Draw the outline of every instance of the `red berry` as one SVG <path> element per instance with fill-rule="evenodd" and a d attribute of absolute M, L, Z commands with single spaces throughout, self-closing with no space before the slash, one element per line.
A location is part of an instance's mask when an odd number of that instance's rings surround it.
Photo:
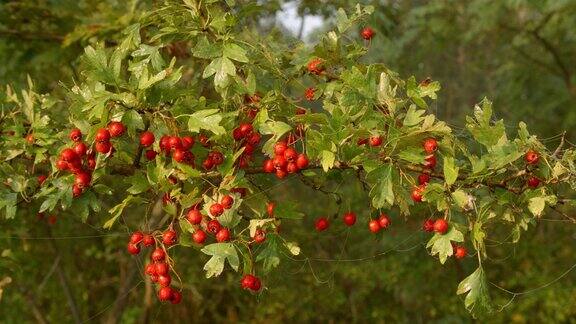
<path fill-rule="evenodd" d="M 80 159 L 76 159 L 69 162 L 68 163 L 68 169 L 74 173 L 75 174 L 79 173 L 79 172 L 83 171 L 82 166 L 82 162 Z"/>
<path fill-rule="evenodd" d="M 286 168 L 286 171 L 291 174 L 293 173 L 297 173 L 299 170 L 299 169 L 296 163 L 293 162 L 289 162 Z"/>
<path fill-rule="evenodd" d="M 203 216 L 200 211 L 201 210 L 195 209 L 190 209 L 187 214 L 187 219 L 191 224 L 195 225 L 200 224 L 203 218 Z"/>
<path fill-rule="evenodd" d="M 157 154 L 157 152 L 153 150 L 146 150 L 145 155 L 146 159 L 150 161 L 155 159 L 155 158 Z"/>
<path fill-rule="evenodd" d="M 436 156 L 434 155 L 430 155 L 425 158 L 424 167 L 430 169 L 434 169 L 437 163 Z"/>
<path fill-rule="evenodd" d="M 540 179 L 534 176 L 530 176 L 527 181 L 527 185 L 532 188 L 537 188 L 540 184 Z"/>
<path fill-rule="evenodd" d="M 164 261 L 166 255 L 165 251 L 161 248 L 158 247 L 152 252 L 151 257 L 152 260 L 157 262 Z"/>
<path fill-rule="evenodd" d="M 305 98 L 309 101 L 313 101 L 315 96 L 315 91 L 317 90 L 313 87 L 310 87 L 305 90 Z"/>
<path fill-rule="evenodd" d="M 306 168 L 309 164 L 309 162 L 307 157 L 305 154 L 301 153 L 302 154 L 299 154 L 296 160 L 296 164 L 300 170 Z"/>
<path fill-rule="evenodd" d="M 532 150 L 528 150 L 525 155 L 525 159 L 528 164 L 537 164 L 539 160 L 539 154 L 536 152 Z"/>
<path fill-rule="evenodd" d="M 82 138 L 82 132 L 77 127 L 70 132 L 69 137 L 72 141 L 77 142 L 81 140 Z"/>
<path fill-rule="evenodd" d="M 39 175 L 37 178 L 39 185 L 42 186 L 42 185 L 45 181 L 47 178 L 47 176 L 45 175 Z"/>
<path fill-rule="evenodd" d="M 112 148 L 110 142 L 97 142 L 95 145 L 95 150 L 100 153 L 102 154 L 106 154 L 109 153 Z"/>
<path fill-rule="evenodd" d="M 73 197 L 75 198 L 79 197 L 82 194 L 83 190 L 83 189 L 76 184 L 74 184 L 72 188 Z"/>
<path fill-rule="evenodd" d="M 356 220 L 356 214 L 352 212 L 348 212 L 343 215 L 343 219 L 344 223 L 348 226 L 351 226 L 355 224 Z"/>
<path fill-rule="evenodd" d="M 426 173 L 423 173 L 418 176 L 418 181 L 419 185 L 423 185 L 427 184 L 430 180 L 430 175 Z"/>
<path fill-rule="evenodd" d="M 207 228 L 210 233 L 215 234 L 222 228 L 222 226 L 217 220 L 213 219 L 214 220 L 210 220 L 207 225 Z"/>
<path fill-rule="evenodd" d="M 110 139 L 111 135 L 109 131 L 106 129 L 102 128 L 98 130 L 95 136 L 96 143 L 97 142 L 108 142 Z"/>
<path fill-rule="evenodd" d="M 206 234 L 203 230 L 199 229 L 197 229 L 192 235 L 192 240 L 198 244 L 203 244 L 205 240 L 207 235 Z"/>
<path fill-rule="evenodd" d="M 137 245 L 129 242 L 127 245 L 127 249 L 129 254 L 135 255 L 139 253 L 140 251 L 140 247 Z"/>
<path fill-rule="evenodd" d="M 164 262 L 157 262 L 155 263 L 154 264 L 154 274 L 161 275 L 166 275 L 168 274 L 170 269 L 168 264 Z"/>
<path fill-rule="evenodd" d="M 170 144 L 169 142 L 171 137 L 167 135 L 163 135 L 161 138 L 159 143 L 160 149 L 166 152 L 170 151 Z"/>
<path fill-rule="evenodd" d="M 411 193 L 411 197 L 414 202 L 421 202 L 423 197 L 424 187 L 422 186 L 418 186 L 414 188 Z"/>
<path fill-rule="evenodd" d="M 366 27 L 362 29 L 360 34 L 363 39 L 368 40 L 372 39 L 375 33 L 373 29 L 369 27 Z"/>
<path fill-rule="evenodd" d="M 325 217 L 320 217 L 315 221 L 315 225 L 316 231 L 320 232 L 325 230 L 328 229 L 329 225 L 329 222 L 327 218 Z"/>
<path fill-rule="evenodd" d="M 212 159 L 208 158 L 206 158 L 203 162 L 202 164 L 205 170 L 209 170 L 213 168 L 214 164 Z"/>
<path fill-rule="evenodd" d="M 279 170 L 276 170 L 276 174 L 277 178 L 282 179 L 286 177 L 287 175 L 287 171 L 281 169 L 277 169 Z"/>
<path fill-rule="evenodd" d="M 286 148 L 283 154 L 285 158 L 289 161 L 293 161 L 297 159 L 298 155 L 297 151 L 293 148 L 291 147 L 287 147 L 289 148 Z"/>
<path fill-rule="evenodd" d="M 168 141 L 168 143 L 171 149 L 182 149 L 182 143 L 181 139 L 177 136 L 171 136 Z"/>
<path fill-rule="evenodd" d="M 275 203 L 273 202 L 268 202 L 267 205 L 267 213 L 269 216 L 273 216 L 274 215 Z"/>
<path fill-rule="evenodd" d="M 252 155 L 255 149 L 253 145 L 249 143 L 247 143 L 244 145 L 244 149 L 243 154 L 248 155 Z"/>
<path fill-rule="evenodd" d="M 155 269 L 155 265 L 154 263 L 150 263 L 146 265 L 145 270 L 145 274 L 150 275 L 155 275 L 156 273 Z"/>
<path fill-rule="evenodd" d="M 172 288 L 168 287 L 161 287 L 158 292 L 158 299 L 161 301 L 167 301 L 171 300 L 173 295 L 173 291 Z"/>
<path fill-rule="evenodd" d="M 184 161 L 185 159 L 185 151 L 181 149 L 174 149 L 172 153 L 172 159 L 177 162 L 180 163 Z"/>
<path fill-rule="evenodd" d="M 209 138 L 205 135 L 204 134 L 200 134 L 198 140 L 199 138 L 199 141 L 203 147 L 208 147 L 210 146 L 210 142 Z"/>
<path fill-rule="evenodd" d="M 47 221 L 50 225 L 54 225 L 56 223 L 57 219 L 55 215 L 51 215 L 47 218 Z"/>
<path fill-rule="evenodd" d="M 455 246 L 454 249 L 453 253 L 456 259 L 460 259 L 464 258 L 467 254 L 467 251 L 465 247 L 461 246 Z"/>
<path fill-rule="evenodd" d="M 245 188 L 233 188 L 232 187 L 231 192 L 240 194 L 241 197 L 245 197 L 247 193 L 247 189 Z"/>
<path fill-rule="evenodd" d="M 77 154 L 73 149 L 67 148 L 63 150 L 60 155 L 60 158 L 65 161 L 68 162 L 78 159 L 78 155 Z"/>
<path fill-rule="evenodd" d="M 214 164 L 215 165 L 217 166 L 222 164 L 224 159 L 224 157 L 222 153 L 218 151 L 211 151 L 209 155 Z"/>
<path fill-rule="evenodd" d="M 274 146 L 274 152 L 276 156 L 283 156 L 287 148 L 288 148 L 286 143 L 284 142 L 277 142 Z"/>
<path fill-rule="evenodd" d="M 379 218 L 378 220 L 379 224 L 382 229 L 386 229 L 391 223 L 390 219 L 387 215 L 382 213 Z"/>
<path fill-rule="evenodd" d="M 383 141 L 383 140 L 382 136 L 371 136 L 369 139 L 369 145 L 373 147 L 376 147 L 381 145 Z"/>
<path fill-rule="evenodd" d="M 247 138 L 247 142 L 252 145 L 256 145 L 260 142 L 261 138 L 261 136 L 260 134 L 256 132 L 252 132 Z"/>
<path fill-rule="evenodd" d="M 151 276 L 150 274 L 150 280 L 155 283 L 158 281 L 158 276 L 156 274 L 152 274 Z"/>
<path fill-rule="evenodd" d="M 195 142 L 194 137 L 190 136 L 185 136 L 181 138 L 182 142 L 182 145 L 184 150 L 188 150 L 193 147 L 193 146 Z"/>
<path fill-rule="evenodd" d="M 219 203 L 215 203 L 211 205 L 209 210 L 211 215 L 214 217 L 217 217 L 221 215 L 224 211 L 224 207 Z"/>
<path fill-rule="evenodd" d="M 33 144 L 35 139 L 33 134 L 28 134 L 25 138 L 25 139 L 29 144 Z"/>
<path fill-rule="evenodd" d="M 266 236 L 265 232 L 261 229 L 257 229 L 255 233 L 253 238 L 255 242 L 255 243 L 259 244 L 264 242 L 266 240 Z"/>
<path fill-rule="evenodd" d="M 224 209 L 230 209 L 232 206 L 234 202 L 234 200 L 230 195 L 226 195 L 222 197 L 220 203 Z"/>
<path fill-rule="evenodd" d="M 149 131 L 144 131 L 146 132 L 141 133 L 140 138 L 140 144 L 145 147 L 149 147 L 150 146 L 154 143 L 155 139 L 155 137 L 153 133 Z"/>
<path fill-rule="evenodd" d="M 252 288 L 254 284 L 255 278 L 253 275 L 249 274 L 246 274 L 242 277 L 241 282 L 241 287 L 244 289 L 250 289 Z"/>
<path fill-rule="evenodd" d="M 85 155 L 87 151 L 87 147 L 85 143 L 81 142 L 78 142 L 74 147 L 73 149 L 79 157 L 81 157 Z"/>
<path fill-rule="evenodd" d="M 125 127 L 123 123 L 121 122 L 115 121 L 111 121 L 108 125 L 108 129 L 110 133 L 110 136 L 114 138 L 117 137 L 119 137 L 123 135 L 125 131 Z"/>
<path fill-rule="evenodd" d="M 323 61 L 319 58 L 315 58 L 311 60 L 310 60 L 307 66 L 308 71 L 313 74 L 320 75 L 325 69 L 323 65 Z"/>
<path fill-rule="evenodd" d="M 80 172 L 76 174 L 74 183 L 80 188 L 85 188 L 90 186 L 91 179 L 91 175 L 89 173 L 85 172 Z"/>
<path fill-rule="evenodd" d="M 443 219 L 437 219 L 434 223 L 434 232 L 441 234 L 441 235 L 445 234 L 448 230 L 449 225 L 447 221 Z"/>
<path fill-rule="evenodd" d="M 267 173 L 271 173 L 275 171 L 275 169 L 273 161 L 270 159 L 266 159 L 264 162 L 263 167 L 263 171 Z"/>
<path fill-rule="evenodd" d="M 144 236 L 142 232 L 138 231 L 137 231 L 133 233 L 130 238 L 130 243 L 137 244 L 138 244 L 143 240 Z"/>
<path fill-rule="evenodd" d="M 158 275 L 158 284 L 163 287 L 167 287 L 169 286 L 171 282 L 171 278 L 170 275 Z"/>
<path fill-rule="evenodd" d="M 221 242 L 225 242 L 229 240 L 230 238 L 230 231 L 226 228 L 221 228 L 216 234 L 216 240 L 221 243 Z"/>
<path fill-rule="evenodd" d="M 253 130 L 253 126 L 251 124 L 247 123 L 243 123 L 239 125 L 240 134 L 241 133 L 243 137 L 245 137 L 250 134 Z"/>
<path fill-rule="evenodd" d="M 274 157 L 273 162 L 274 166 L 277 170 L 280 169 L 285 169 L 287 165 L 287 161 L 284 157 L 279 155 L 279 156 Z"/>
<path fill-rule="evenodd" d="M 68 168 L 68 163 L 62 159 L 60 159 L 56 161 L 56 168 L 61 171 L 67 170 L 69 167 Z"/>
<path fill-rule="evenodd" d="M 260 290 L 261 286 L 261 282 L 259 278 L 255 277 L 254 276 L 254 281 L 251 287 L 249 288 L 254 291 L 256 291 L 255 292 Z"/>
<path fill-rule="evenodd" d="M 368 225 L 369 229 L 372 233 L 378 233 L 381 229 L 381 228 L 380 224 L 378 220 L 370 220 Z"/>
<path fill-rule="evenodd" d="M 425 139 L 422 145 L 423 145 L 424 150 L 426 153 L 431 154 L 435 152 L 437 150 L 438 146 L 436 139 L 432 138 L 429 138 Z"/>
<path fill-rule="evenodd" d="M 150 246 L 154 245 L 155 243 L 154 237 L 152 235 L 146 234 L 145 236 L 144 234 L 142 241 L 143 245 L 147 247 Z"/>
<path fill-rule="evenodd" d="M 87 165 L 89 169 L 94 170 L 96 166 L 96 159 L 94 157 L 91 157 L 87 158 Z"/>
<path fill-rule="evenodd" d="M 168 246 L 175 244 L 177 240 L 177 235 L 175 231 L 171 229 L 169 229 L 163 233 L 162 238 L 163 243 Z"/>
<path fill-rule="evenodd" d="M 240 127 L 238 127 L 234 129 L 232 134 L 235 141 L 239 141 L 243 139 L 244 137 L 244 135 L 241 130 Z"/>
<path fill-rule="evenodd" d="M 171 303 L 174 304 L 178 304 L 180 303 L 182 299 L 182 295 L 181 292 L 174 290 L 172 292 Z"/>
<path fill-rule="evenodd" d="M 432 219 L 426 219 L 423 224 L 422 229 L 427 232 L 433 232 L 434 230 L 434 223 L 436 222 Z"/>

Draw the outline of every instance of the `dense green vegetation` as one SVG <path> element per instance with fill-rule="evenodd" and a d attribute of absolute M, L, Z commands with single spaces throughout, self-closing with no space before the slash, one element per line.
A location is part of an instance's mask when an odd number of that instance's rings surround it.
<path fill-rule="evenodd" d="M 0 3 L 0 132 L 0 196 L 0 322 L 105 322 L 109 323 L 168 322 L 443 322 L 548 323 L 574 322 L 576 285 L 574 193 L 576 122 L 576 1 L 360 1 L 361 7 L 349 1 L 298 1 L 298 13 L 323 16 L 325 25 L 300 40 L 278 24 L 276 13 L 289 1 L 159 1 L 43 1 L 25 0 Z M 280 228 L 267 223 L 267 242 L 254 251 L 272 250 L 253 266 L 265 287 L 256 294 L 240 288 L 240 277 L 252 267 L 240 234 L 247 223 L 235 227 L 241 272 L 234 272 L 227 262 L 222 275 L 207 279 L 204 266 L 211 256 L 190 242 L 186 220 L 174 222 L 182 244 L 169 250 L 180 280 L 171 278 L 184 297 L 178 306 L 156 300 L 156 287 L 144 273 L 148 249 L 133 257 L 126 252 L 126 243 L 134 230 L 165 230 L 173 216 L 181 216 L 213 183 L 214 175 L 159 159 L 137 163 L 139 134 L 149 127 L 157 137 L 178 130 L 188 134 L 205 133 L 229 161 L 236 151 L 230 135 L 247 110 L 243 97 L 256 91 L 262 95 L 254 125 L 264 135 L 256 159 L 248 170 L 260 169 L 264 155 L 284 134 L 283 125 L 305 124 L 307 137 L 296 145 L 316 168 L 279 180 L 274 175 L 241 173 L 226 162 L 217 172 L 234 177 L 233 185 L 251 188 L 238 211 L 245 217 L 266 219 L 265 204 L 274 200 L 287 216 Z M 62 148 L 69 146 L 68 132 L 78 126 L 89 139 L 112 118 L 127 125 L 127 133 L 115 142 L 115 157 L 99 158 L 93 187 L 72 200 L 72 176 L 56 171 L 54 164 Z M 452 254 L 448 239 L 443 249 L 426 248 L 433 235 L 421 230 L 423 220 L 450 215 L 450 235 L 460 231 L 469 255 L 460 260 L 450 257 L 441 265 L 435 252 Z M 412 203 L 410 193 L 422 154 L 420 142 L 431 135 L 440 142 L 435 183 L 424 193 L 425 203 Z M 382 210 L 390 216 L 393 225 L 373 236 L 365 225 Z M 376 133 L 386 137 L 381 156 L 375 148 L 358 149 L 356 140 Z M 486 277 L 474 281 L 472 292 L 456 294 L 460 283 L 480 268 Z M 526 148 L 537 149 L 542 157 L 538 169 L 523 165 Z M 316 75 L 306 72 L 309 60 L 320 57 L 328 71 Z M 534 191 L 524 185 L 526 173 L 533 173 L 546 182 Z M 475 195 L 477 208 L 450 198 L 454 192 Z M 345 227 L 340 216 L 351 209 L 359 219 L 354 227 Z M 316 217 L 327 216 L 332 222 L 328 231 L 314 231 Z M 196 110 L 219 109 L 212 119 L 191 116 Z M 302 100 L 305 87 L 318 87 L 315 101 Z M 374 28 L 375 36 L 367 42 L 358 36 L 364 26 Z M 162 206 L 162 193 L 171 191 L 178 203 Z M 297 105 L 309 110 L 303 117 L 293 117 Z M 208 151 L 197 144 L 192 152 L 202 158 Z M 480 172 L 470 155 L 488 163 Z M 43 187 L 38 186 L 38 174 L 51 175 Z M 175 186 L 166 178 L 172 168 L 179 184 Z M 225 183 L 213 190 L 228 192 L 233 186 Z M 380 107 L 386 102 L 387 117 L 371 107 Z M 421 116 L 437 116 L 428 127 Z M 526 122 L 531 138 L 518 124 Z M 126 203 L 127 191 L 136 198 Z M 33 133 L 33 145 L 24 138 Z M 278 248 L 267 248 L 277 239 Z M 358 170 L 346 169 L 357 162 Z"/>

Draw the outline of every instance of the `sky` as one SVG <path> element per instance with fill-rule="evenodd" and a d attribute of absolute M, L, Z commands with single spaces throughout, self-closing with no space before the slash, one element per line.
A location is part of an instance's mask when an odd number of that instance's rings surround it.
<path fill-rule="evenodd" d="M 284 10 L 277 12 L 277 21 L 290 31 L 296 36 L 298 34 L 301 22 L 301 17 L 299 17 L 297 10 L 297 2 L 290 2 L 283 5 L 282 8 Z M 323 20 L 321 16 L 311 15 L 306 15 L 304 28 L 303 33 L 303 40 L 315 29 L 322 26 Z"/>

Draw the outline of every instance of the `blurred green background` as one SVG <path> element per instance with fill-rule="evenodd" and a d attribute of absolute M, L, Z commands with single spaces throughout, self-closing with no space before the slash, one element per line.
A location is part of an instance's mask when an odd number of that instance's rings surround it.
<path fill-rule="evenodd" d="M 369 215 L 368 200 L 352 176 L 333 179 L 329 190 L 338 191 L 344 203 L 338 207 L 333 196 L 311 190 L 293 180 L 281 184 L 262 178 L 272 200 L 296 199 L 310 217 L 299 223 L 285 225 L 286 235 L 301 243 L 302 254 L 296 257 L 284 256 L 278 270 L 264 277 L 265 292 L 256 297 L 238 288 L 239 275 L 229 272 L 216 279 L 205 279 L 202 267 L 207 257 L 190 249 L 179 249 L 173 257 L 184 283 L 184 300 L 179 306 L 160 304 L 155 300 L 153 287 L 142 279 L 142 260 L 129 257 L 123 249 L 129 231 L 140 210 L 126 215 L 124 226 L 108 232 L 101 229 L 99 219 L 84 224 L 69 214 L 58 215 L 56 224 L 47 227 L 31 210 L 29 218 L 3 222 L 0 237 L 0 323 L 42 322 L 66 323 L 75 321 L 61 286 L 63 275 L 67 278 L 82 321 L 114 323 L 165 322 L 322 322 L 371 322 L 454 323 L 473 322 L 460 297 L 455 295 L 457 283 L 476 268 L 475 256 L 442 266 L 425 252 L 426 235 L 419 230 L 422 218 L 401 219 L 392 211 L 393 226 L 383 237 L 367 237 L 364 224 Z M 442 88 L 432 110 L 456 130 L 461 130 L 465 116 L 485 96 L 494 100 L 495 114 L 513 129 L 521 120 L 551 148 L 557 145 L 564 129 L 568 142 L 576 141 L 576 1 L 485 0 L 455 1 L 447 0 L 415 1 L 360 1 L 377 7 L 367 24 L 377 31 L 366 60 L 384 62 L 404 77 L 415 75 L 419 81 L 428 77 L 441 82 Z M 18 0 L 0 3 L 0 85 L 25 86 L 28 74 L 41 92 L 62 92 L 62 85 L 71 86 L 80 73 L 78 57 L 86 45 L 97 41 L 114 42 L 122 29 L 141 18 L 159 1 Z M 485 270 L 491 283 L 491 294 L 498 312 L 479 321 L 494 323 L 576 323 L 576 271 L 569 272 L 575 265 L 576 230 L 556 215 L 545 215 L 537 227 L 525 233 L 519 244 L 510 244 L 510 237 L 491 238 Z M 305 0 L 301 1 L 261 1 L 250 27 L 313 43 L 323 31 L 331 29 L 337 8 L 353 9 L 355 2 Z M 350 231 L 336 221 L 330 234 L 312 232 L 312 219 L 318 215 L 342 214 L 348 207 L 359 214 L 359 225 Z M 514 292 L 527 292 L 516 295 L 497 289 L 496 285 Z"/>

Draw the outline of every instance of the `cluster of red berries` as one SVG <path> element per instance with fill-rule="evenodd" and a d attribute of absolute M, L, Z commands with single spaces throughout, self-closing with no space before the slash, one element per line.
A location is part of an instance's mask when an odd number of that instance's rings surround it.
<path fill-rule="evenodd" d="M 242 288 L 251 290 L 255 292 L 259 291 L 261 288 L 261 282 L 259 278 L 251 274 L 245 274 L 242 278 L 240 283 Z"/>
<path fill-rule="evenodd" d="M 261 134 L 253 129 L 253 125 L 249 123 L 242 123 L 234 129 L 232 134 L 235 141 L 239 143 L 240 147 L 244 149 L 242 153 L 237 162 L 237 163 L 240 168 L 244 168 L 248 167 L 256 148 L 261 140 Z"/>
<path fill-rule="evenodd" d="M 539 154 L 536 152 L 532 150 L 528 150 L 525 155 L 525 160 L 528 165 L 534 165 L 538 164 L 539 160 Z M 541 180 L 537 177 L 533 175 L 530 175 L 527 180 L 527 183 L 528 187 L 533 188 L 537 188 L 540 184 Z"/>
<path fill-rule="evenodd" d="M 435 154 L 438 148 L 438 144 L 435 138 L 428 138 L 423 141 L 423 147 L 424 151 L 428 154 L 425 158 L 424 164 L 423 165 L 427 170 L 431 170 L 435 168 L 437 162 Z M 421 202 L 426 186 L 430 180 L 430 172 L 425 172 L 420 174 L 418 178 L 418 185 L 413 189 L 411 193 L 411 197 L 414 202 Z"/>
<path fill-rule="evenodd" d="M 274 150 L 275 155 L 273 159 L 268 159 L 264 161 L 263 168 L 264 172 L 269 173 L 275 173 L 278 178 L 281 179 L 285 177 L 290 173 L 296 173 L 302 169 L 306 168 L 309 164 L 309 161 L 307 157 L 304 153 L 298 153 L 295 148 L 289 146 L 283 141 L 275 143 Z"/>
<path fill-rule="evenodd" d="M 439 234 L 444 235 L 448 230 L 449 226 L 448 222 L 444 219 L 437 219 L 435 220 L 431 219 L 427 219 L 423 224 L 423 230 L 427 232 L 435 232 Z"/>
<path fill-rule="evenodd" d="M 49 225 L 53 225 L 56 223 L 57 219 L 56 215 L 51 215 L 45 218 L 45 214 L 41 212 L 37 214 L 37 219 L 40 221 L 42 221 L 46 218 L 46 220 Z"/>
<path fill-rule="evenodd" d="M 367 144 L 372 147 L 377 147 L 383 144 L 383 137 L 378 135 L 375 135 L 368 138 L 362 138 L 358 139 L 357 144 L 357 145 L 361 146 Z"/>
<path fill-rule="evenodd" d="M 188 210 L 186 217 L 189 223 L 195 226 L 195 230 L 191 237 L 193 241 L 198 244 L 203 244 L 207 237 L 206 231 L 214 235 L 217 242 L 221 243 L 229 241 L 231 237 L 231 233 L 229 229 L 225 227 L 223 227 L 217 219 L 211 219 L 207 221 L 205 216 L 201 212 L 199 206 L 195 206 Z M 209 211 L 212 217 L 216 218 L 223 214 L 224 210 L 232 207 L 234 200 L 230 195 L 224 195 L 221 199 L 219 203 L 215 203 L 210 206 Z"/>
<path fill-rule="evenodd" d="M 382 213 L 380 215 L 378 219 L 374 219 L 370 220 L 368 225 L 369 229 L 372 233 L 377 233 L 381 231 L 379 230 L 385 230 L 391 223 L 390 219 L 386 214 Z"/>
<path fill-rule="evenodd" d="M 385 213 L 381 213 L 378 219 L 374 219 L 369 221 L 368 225 L 369 229 L 372 233 L 376 233 L 383 229 L 386 229 L 391 223 L 390 219 Z M 329 220 L 325 217 L 321 217 L 315 220 L 315 227 L 316 231 L 320 232 L 325 230 L 329 228 L 330 224 Z M 349 211 L 344 214 L 342 218 L 343 222 L 346 226 L 352 226 L 356 223 L 357 215 L 353 212 Z"/>
<path fill-rule="evenodd" d="M 305 94 L 304 92 L 305 98 L 309 101 L 313 101 L 315 97 L 316 88 L 314 87 L 309 87 L 305 89 Z"/>

